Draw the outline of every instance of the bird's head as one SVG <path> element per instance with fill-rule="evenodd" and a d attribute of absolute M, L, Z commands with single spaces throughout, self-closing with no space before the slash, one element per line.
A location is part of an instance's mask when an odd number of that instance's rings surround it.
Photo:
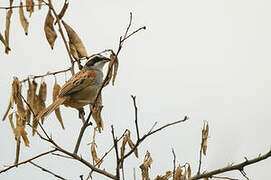
<path fill-rule="evenodd" d="M 110 59 L 106 57 L 99 54 L 98 54 L 91 56 L 88 60 L 86 64 L 85 63 L 84 68 L 89 69 L 97 69 L 102 71 L 105 64 L 110 61 Z"/>

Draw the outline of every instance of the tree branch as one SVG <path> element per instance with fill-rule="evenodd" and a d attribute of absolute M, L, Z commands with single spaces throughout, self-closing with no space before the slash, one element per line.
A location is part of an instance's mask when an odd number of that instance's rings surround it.
<path fill-rule="evenodd" d="M 42 170 L 43 171 L 44 171 L 54 176 L 59 179 L 64 180 L 68 180 L 58 175 L 47 169 L 42 167 L 35 163 L 31 161 L 28 162 L 30 163 L 34 166 Z"/>
<path fill-rule="evenodd" d="M 135 111 L 135 123 L 137 135 L 137 140 L 140 138 L 138 124 L 138 117 L 137 119 L 138 116 L 137 109 L 138 111 L 136 103 L 136 96 L 131 95 L 131 96 L 133 100 L 134 107 Z"/>
<path fill-rule="evenodd" d="M 53 152 L 57 151 L 57 149 L 53 149 L 55 150 L 51 150 L 40 154 L 29 159 L 19 163 L 13 165 L 8 167 L 9 168 L 4 169 L 0 171 L 0 174 L 4 172 L 8 171 L 8 170 L 18 166 L 29 162 L 40 157 L 44 156 Z"/>
<path fill-rule="evenodd" d="M 229 166 L 222 168 L 207 172 L 197 175 L 194 176 L 189 179 L 190 180 L 195 180 L 204 178 L 213 177 L 211 176 L 215 175 L 230 171 L 237 170 L 241 172 L 244 172 L 244 167 L 248 166 L 249 165 L 253 164 L 266 159 L 270 157 L 271 157 L 271 149 L 270 151 L 263 155 L 257 157 L 250 160 L 245 160 L 244 162 L 234 165 Z"/>

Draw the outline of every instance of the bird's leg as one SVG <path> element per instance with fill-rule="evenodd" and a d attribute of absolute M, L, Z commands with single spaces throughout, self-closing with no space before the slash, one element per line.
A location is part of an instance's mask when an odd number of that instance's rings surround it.
<path fill-rule="evenodd" d="M 78 110 L 79 112 L 79 117 L 82 121 L 82 123 L 85 123 L 85 117 L 84 119 L 85 113 L 83 108 L 82 108 Z"/>

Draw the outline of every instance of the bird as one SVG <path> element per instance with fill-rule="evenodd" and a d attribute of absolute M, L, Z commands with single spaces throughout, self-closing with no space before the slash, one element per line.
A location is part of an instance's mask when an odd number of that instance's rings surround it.
<path fill-rule="evenodd" d="M 90 57 L 86 63 L 80 71 L 74 75 L 62 86 L 56 99 L 53 103 L 46 108 L 39 112 L 35 119 L 37 121 L 46 117 L 61 105 L 63 105 L 77 109 L 79 112 L 79 118 L 83 120 L 84 116 L 84 111 L 83 107 L 89 104 L 93 104 L 95 100 L 99 90 L 101 88 L 103 81 L 103 68 L 106 63 L 110 61 L 110 59 L 106 57 L 99 54 L 97 54 Z"/>

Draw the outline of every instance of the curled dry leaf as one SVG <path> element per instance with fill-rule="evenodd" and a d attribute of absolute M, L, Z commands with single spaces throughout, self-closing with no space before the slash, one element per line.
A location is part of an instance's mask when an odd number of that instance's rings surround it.
<path fill-rule="evenodd" d="M 128 130 L 127 136 L 127 140 L 130 148 L 132 149 L 135 148 L 135 144 L 133 142 L 130 137 L 130 131 Z M 134 151 L 135 156 L 138 158 L 138 150 L 137 147 Z"/>
<path fill-rule="evenodd" d="M 111 61 L 115 61 L 114 66 L 114 71 L 113 75 L 112 84 L 114 87 L 116 77 L 117 75 L 118 68 L 119 64 L 117 56 L 116 57 L 115 53 L 112 53 L 110 56 Z"/>
<path fill-rule="evenodd" d="M 124 136 L 121 148 L 120 147 L 121 153 L 121 160 L 123 159 L 125 150 L 125 147 L 128 141 L 128 137 L 126 136 Z M 120 167 L 121 170 L 123 166 L 123 161 L 121 161 Z"/>
<path fill-rule="evenodd" d="M 140 167 L 142 174 L 142 180 L 150 180 L 149 175 L 149 169 L 152 163 L 152 159 L 149 152 L 147 150 L 147 152 L 145 156 L 143 164 L 140 165 Z"/>
<path fill-rule="evenodd" d="M 83 43 L 75 31 L 66 23 L 62 20 L 62 22 L 65 28 L 69 38 L 70 43 L 69 41 L 70 47 L 72 43 L 75 48 L 79 58 L 85 57 L 89 56 L 87 54 L 87 52 Z M 77 60 L 79 60 L 75 58 L 77 57 L 73 57 Z M 70 49 L 71 51 L 71 46 Z M 73 53 L 72 55 L 74 56 Z"/>
<path fill-rule="evenodd" d="M 110 58 L 111 59 L 109 63 L 109 67 L 108 65 L 109 69 L 108 67 L 107 72 L 106 74 L 108 74 L 107 78 L 108 77 L 105 83 L 105 86 L 107 86 L 110 82 L 112 78 L 113 73 L 113 69 L 112 65 L 113 67 L 113 62 L 111 58 L 111 55 Z"/>
<path fill-rule="evenodd" d="M 6 43 L 6 42 L 2 34 L 1 33 L 0 31 L 0 41 L 4 44 L 5 48 L 7 46 Z"/>
<path fill-rule="evenodd" d="M 69 45 L 70 51 L 74 59 L 79 60 L 80 59 L 76 48 L 75 45 L 70 42 L 72 41 L 69 41 Z"/>
<path fill-rule="evenodd" d="M 173 180 L 180 180 L 182 176 L 182 168 L 179 164 L 175 171 L 174 178 Z"/>
<path fill-rule="evenodd" d="M 13 12 L 12 9 L 9 9 L 7 12 L 6 18 L 6 22 L 5 37 L 5 42 L 6 46 L 5 49 L 5 53 L 8 54 L 10 50 L 9 45 L 9 37 L 10 25 L 10 21 L 12 13 Z"/>
<path fill-rule="evenodd" d="M 103 161 L 99 158 L 97 157 L 97 153 L 95 147 L 95 140 L 96 132 L 96 128 L 94 128 L 93 140 L 91 144 L 91 151 L 92 157 L 94 162 L 97 163 L 98 167 L 100 167 L 100 165 L 101 165 Z"/>
<path fill-rule="evenodd" d="M 190 165 L 188 165 L 187 172 L 187 177 L 190 178 L 191 176 L 191 169 Z"/>
<path fill-rule="evenodd" d="M 31 16 L 34 11 L 34 4 L 33 0 L 26 0 L 26 10 L 30 13 L 29 16 Z"/>
<path fill-rule="evenodd" d="M 203 140 L 202 145 L 203 153 L 206 157 L 207 145 L 207 141 L 209 130 L 208 122 L 203 129 L 202 132 L 202 142 Z"/>
<path fill-rule="evenodd" d="M 13 113 L 10 113 L 12 114 L 8 114 L 10 115 L 8 116 L 12 130 L 14 134 L 15 137 L 15 127 L 13 121 Z"/>
<path fill-rule="evenodd" d="M 47 97 L 47 84 L 43 81 L 40 86 L 39 92 L 39 96 L 41 100 L 45 102 Z"/>
<path fill-rule="evenodd" d="M 23 4 L 24 3 L 20 2 L 19 14 L 20 18 L 20 22 L 24 30 L 26 36 L 27 34 L 28 36 L 28 28 L 29 24 L 27 20 L 24 15 L 23 8 Z"/>
<path fill-rule="evenodd" d="M 55 41 L 57 37 L 57 35 L 54 28 L 53 24 L 54 20 L 54 18 L 51 13 L 51 11 L 49 8 L 48 13 L 45 20 L 44 29 L 47 40 L 50 45 L 51 49 L 53 49 Z"/>
<path fill-rule="evenodd" d="M 13 108 L 14 104 L 14 98 L 16 97 L 15 95 L 17 92 L 17 88 L 16 81 L 15 79 L 17 78 L 15 78 L 12 83 L 12 87 L 10 99 L 9 104 L 5 113 L 2 120 L 4 121 L 6 118 L 8 114 L 10 109 Z"/>
<path fill-rule="evenodd" d="M 53 102 L 56 100 L 58 95 L 61 88 L 59 84 L 58 84 L 56 80 L 55 79 L 55 83 L 53 89 Z M 65 129 L 63 121 L 61 114 L 60 107 L 59 107 L 55 109 L 55 114 L 57 118 L 60 123 L 62 128 Z"/>
<path fill-rule="evenodd" d="M 172 176 L 172 172 L 171 171 L 167 171 L 165 175 L 161 176 L 157 176 L 154 180 L 167 180 Z"/>
<path fill-rule="evenodd" d="M 64 4 L 59 14 L 58 15 L 58 19 L 61 20 L 65 13 L 69 5 L 69 2 L 66 0 L 65 0 Z M 55 25 L 57 22 L 58 21 L 55 21 Z"/>
<path fill-rule="evenodd" d="M 16 112 L 16 122 L 15 135 L 15 139 L 17 140 L 21 138 L 19 137 L 22 137 L 24 142 L 25 146 L 29 147 L 29 141 L 27 137 L 27 132 L 25 130 L 25 122 L 24 120 L 20 118 L 20 117 Z"/>
<path fill-rule="evenodd" d="M 102 121 L 101 113 L 103 106 L 97 106 L 99 107 L 95 107 L 93 110 L 92 116 L 95 121 L 99 132 L 101 133 L 101 129 L 102 131 L 104 127 L 103 119 Z M 88 106 L 91 108 L 91 105 Z"/>

